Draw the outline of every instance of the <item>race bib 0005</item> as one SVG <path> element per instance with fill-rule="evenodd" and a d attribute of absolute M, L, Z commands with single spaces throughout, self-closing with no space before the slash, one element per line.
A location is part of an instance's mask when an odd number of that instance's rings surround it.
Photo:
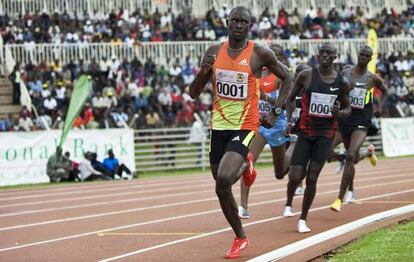
<path fill-rule="evenodd" d="M 332 116 L 331 110 L 332 110 L 334 104 L 337 97 L 337 95 L 318 93 L 313 92 L 311 95 L 309 110 L 309 115 L 316 117 L 331 118 Z"/>
<path fill-rule="evenodd" d="M 248 73 L 228 70 L 216 69 L 216 94 L 221 97 L 233 99 L 238 100 L 243 100 L 247 99 L 248 95 Z"/>
<path fill-rule="evenodd" d="M 259 105 L 259 111 L 261 115 L 266 115 L 270 112 L 272 108 L 271 104 L 263 100 L 260 100 Z"/>

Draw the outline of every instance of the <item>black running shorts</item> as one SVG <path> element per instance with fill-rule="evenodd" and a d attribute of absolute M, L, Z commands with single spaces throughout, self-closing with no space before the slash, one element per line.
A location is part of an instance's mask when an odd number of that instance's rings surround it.
<path fill-rule="evenodd" d="M 307 166 L 309 160 L 316 162 L 323 165 L 326 161 L 330 153 L 332 140 L 326 137 L 318 136 L 314 136 L 310 137 L 300 133 L 294 149 L 291 161 L 291 165 Z"/>
<path fill-rule="evenodd" d="M 221 159 L 225 153 L 229 151 L 236 152 L 243 156 L 246 159 L 250 146 L 256 132 L 249 130 L 211 130 L 211 141 L 210 148 L 209 152 L 210 164 L 219 164 Z"/>

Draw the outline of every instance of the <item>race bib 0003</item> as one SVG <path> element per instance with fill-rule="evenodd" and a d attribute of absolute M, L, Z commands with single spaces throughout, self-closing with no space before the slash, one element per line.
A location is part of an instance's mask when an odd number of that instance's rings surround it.
<path fill-rule="evenodd" d="M 337 97 L 337 95 L 318 93 L 313 92 L 311 95 L 309 110 L 309 115 L 316 117 L 331 118 L 332 116 L 331 110 L 332 110 L 334 104 Z"/>
<path fill-rule="evenodd" d="M 247 99 L 248 95 L 248 73 L 228 70 L 216 69 L 216 94 L 221 97 L 233 99 L 238 100 L 243 100 Z"/>
<path fill-rule="evenodd" d="M 351 107 L 357 109 L 363 109 L 364 107 L 365 102 L 365 98 L 367 90 L 363 88 L 360 88 L 354 87 L 350 92 L 349 98 Z"/>

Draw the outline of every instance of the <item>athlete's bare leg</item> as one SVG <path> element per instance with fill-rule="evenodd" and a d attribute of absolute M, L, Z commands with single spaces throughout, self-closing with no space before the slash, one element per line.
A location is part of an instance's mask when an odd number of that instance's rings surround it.
<path fill-rule="evenodd" d="M 316 194 L 316 186 L 319 175 L 324 165 L 313 161 L 311 161 L 308 168 L 306 182 L 306 189 L 305 189 L 300 219 L 306 220 L 310 208 Z"/>
<path fill-rule="evenodd" d="M 252 144 L 250 148 L 250 152 L 252 153 L 254 158 L 254 162 L 256 162 L 262 151 L 264 147 L 267 143 L 265 139 L 262 134 L 259 131 L 254 138 L 252 142 Z M 241 191 L 241 206 L 247 210 L 248 208 L 248 202 L 249 188 L 244 185 L 243 181 L 242 179 L 240 183 Z M 244 170 L 242 167 L 240 174 L 242 174 Z"/>
<path fill-rule="evenodd" d="M 331 154 L 328 159 L 328 162 L 334 161 L 338 161 L 340 157 L 339 154 L 334 151 L 334 150 L 342 141 L 342 136 L 340 132 L 338 131 L 336 131 L 332 143 L 331 150 Z"/>
<path fill-rule="evenodd" d="M 279 145 L 281 146 L 271 148 L 273 161 L 274 172 L 276 179 L 283 179 L 283 178 L 285 174 L 286 167 L 287 167 L 291 159 L 287 160 L 286 158 L 286 154 L 285 156 L 286 150 L 286 144 Z"/>
<path fill-rule="evenodd" d="M 298 186 L 305 177 L 306 175 L 306 166 L 296 165 L 290 166 L 289 175 L 289 181 L 287 187 L 287 198 L 285 206 L 293 207 L 292 206 L 293 198 L 295 194 L 295 191 Z"/>
<path fill-rule="evenodd" d="M 351 136 L 350 141 L 345 141 L 344 139 L 344 144 L 347 152 L 346 161 L 344 169 L 339 193 L 338 198 L 342 201 L 346 192 L 353 181 L 355 173 L 355 163 L 359 158 L 359 151 L 366 137 L 367 133 L 365 130 L 355 130 Z"/>
<path fill-rule="evenodd" d="M 289 146 L 285 153 L 285 167 L 283 172 L 283 176 L 282 179 L 289 171 L 289 169 L 293 153 L 294 147 L 295 149 L 296 141 L 291 141 Z"/>
<path fill-rule="evenodd" d="M 232 192 L 232 185 L 236 183 L 240 179 L 241 175 L 239 171 L 245 160 L 241 155 L 235 152 L 229 151 L 224 154 L 217 169 L 212 167 L 213 176 L 215 177 L 216 181 L 216 193 L 219 199 L 220 205 L 225 216 L 227 220 L 233 229 L 238 239 L 239 238 L 245 238 L 245 233 L 243 229 L 242 224 L 238 215 L 238 210 L 237 205 Z M 213 173 L 216 172 L 216 175 Z"/>

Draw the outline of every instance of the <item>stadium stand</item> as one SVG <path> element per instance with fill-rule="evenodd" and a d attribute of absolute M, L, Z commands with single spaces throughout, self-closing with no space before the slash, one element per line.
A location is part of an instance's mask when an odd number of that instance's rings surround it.
<path fill-rule="evenodd" d="M 51 127 L 57 128 L 61 126 L 75 79 L 84 72 L 92 76 L 93 93 L 83 112 L 75 124 L 75 128 L 104 128 L 130 125 L 136 128 L 191 125 L 193 112 L 199 112 L 206 122 L 211 101 L 211 88 L 207 88 L 199 100 L 193 102 L 189 97 L 186 88 L 197 71 L 201 55 L 206 48 L 226 34 L 223 21 L 229 9 L 241 1 L 108 1 L 109 5 L 101 5 L 104 1 L 95 0 L 66 2 L 57 0 L 40 2 L 3 0 L 0 4 L 0 30 L 4 44 L 14 59 L 22 65 L 19 69 L 22 80 L 26 83 L 34 105 L 40 116 L 33 120 L 33 129 L 44 129 L 46 123 Z M 257 16 L 252 32 L 252 38 L 265 43 L 277 42 L 285 47 L 292 71 L 300 63 L 315 64 L 315 50 L 324 41 L 334 42 L 340 53 L 337 68 L 355 62 L 356 50 L 366 43 L 367 23 L 378 29 L 379 38 L 379 49 L 378 72 L 389 82 L 390 92 L 386 116 L 409 116 L 414 114 L 414 40 L 414 6 L 404 1 L 393 1 L 393 10 L 379 9 L 390 1 L 371 0 L 346 2 L 327 1 L 261 1 L 251 1 L 252 11 Z M 14 130 L 26 129 L 18 126 L 20 116 L 27 114 L 26 109 L 13 105 L 13 87 L 4 77 L 0 82 L 0 119 L 14 122 Z M 310 2 L 323 8 L 312 8 Z M 191 10 L 203 10 L 203 13 L 186 11 Z M 367 6 L 375 7 L 368 11 Z M 3 60 L 3 47 L 0 54 Z M 217 11 L 212 7 L 221 7 Z"/>
<path fill-rule="evenodd" d="M 303 13 L 312 7 L 322 7 L 324 11 L 334 6 L 339 7 L 343 5 L 350 7 L 360 6 L 364 10 L 374 13 L 378 13 L 385 6 L 393 6 L 396 11 L 399 12 L 407 8 L 407 0 L 315 0 L 311 1 L 305 0 L 298 0 L 294 1 L 288 0 L 281 0 L 277 1 L 269 0 L 208 0 L 204 1 L 192 0 L 143 0 L 139 1 L 121 0 L 116 1 L 106 0 L 74 0 L 70 1 L 56 0 L 31 1 L 9 0 L 2 0 L 0 3 L 0 13 L 6 13 L 13 16 L 17 16 L 24 13 L 24 11 L 33 12 L 41 10 L 50 13 L 57 11 L 63 12 L 64 9 L 69 13 L 73 13 L 77 12 L 81 14 L 88 13 L 108 14 L 114 10 L 146 10 L 152 14 L 157 9 L 161 12 L 166 12 L 169 8 L 175 14 L 187 11 L 197 17 L 201 17 L 205 15 L 205 11 L 217 6 L 221 8 L 224 6 L 229 9 L 235 6 L 240 5 L 249 6 L 255 16 L 260 15 L 264 8 L 262 7 L 267 7 L 271 10 L 279 10 L 284 8 L 288 11 L 293 11 L 296 7 L 299 13 Z"/>

